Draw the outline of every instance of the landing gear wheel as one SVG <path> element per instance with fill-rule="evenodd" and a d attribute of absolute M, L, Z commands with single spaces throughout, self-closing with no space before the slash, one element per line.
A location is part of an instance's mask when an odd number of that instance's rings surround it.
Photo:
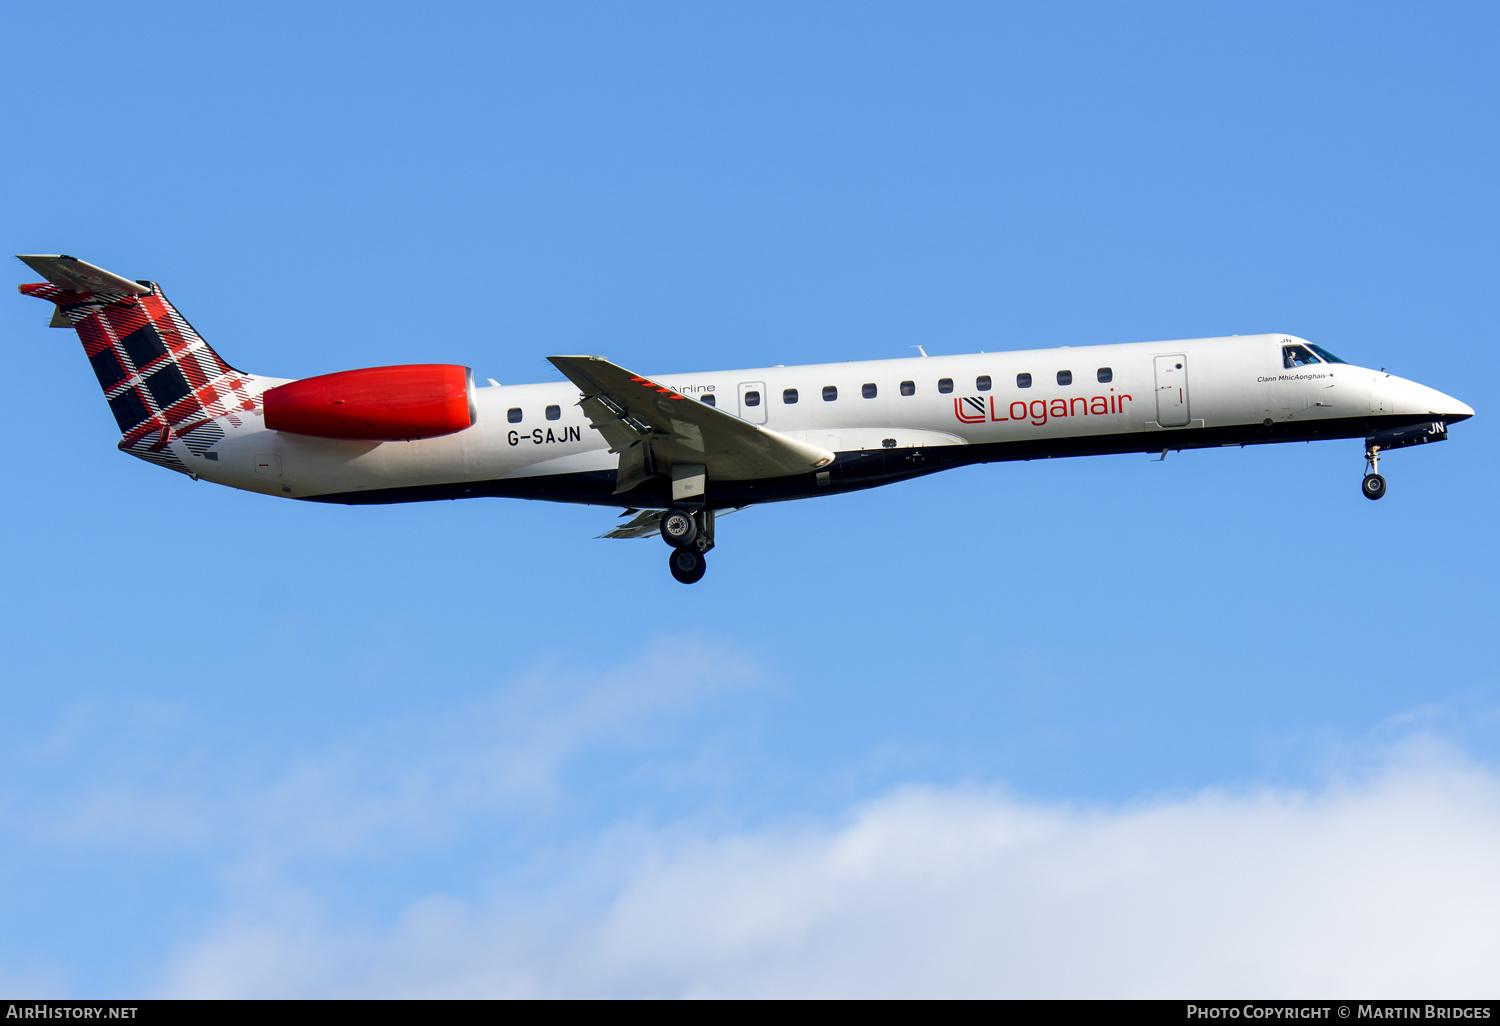
<path fill-rule="evenodd" d="M 690 546 L 697 539 L 699 531 L 696 519 L 691 513 L 672 508 L 664 513 L 659 523 L 659 529 L 662 537 L 668 545 L 678 549 Z"/>
<path fill-rule="evenodd" d="M 695 546 L 675 549 L 669 557 L 669 565 L 673 578 L 683 584 L 697 583 L 706 573 L 706 558 Z"/>
<path fill-rule="evenodd" d="M 1373 500 L 1379 500 L 1386 493 L 1386 482 L 1382 475 L 1375 473 L 1370 473 L 1363 478 L 1362 491 L 1366 498 Z"/>

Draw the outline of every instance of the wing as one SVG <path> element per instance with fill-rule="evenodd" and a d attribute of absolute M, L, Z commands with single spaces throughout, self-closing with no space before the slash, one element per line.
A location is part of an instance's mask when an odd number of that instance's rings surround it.
<path fill-rule="evenodd" d="M 583 392 L 582 409 L 620 458 L 616 494 L 622 494 L 650 478 L 666 475 L 672 468 L 701 467 L 709 480 L 740 481 L 806 474 L 832 462 L 834 454 L 695 401 L 599 357 L 559 356 L 548 359 Z"/>
<path fill-rule="evenodd" d="M 647 537 L 659 533 L 659 522 L 664 510 L 647 510 L 640 513 L 628 522 L 620 525 L 599 536 L 599 538 L 628 539 Z M 637 511 L 628 509 L 623 516 Z"/>
<path fill-rule="evenodd" d="M 631 539 L 658 536 L 660 521 L 666 510 L 648 510 L 644 511 L 628 510 L 622 516 L 632 513 L 639 513 L 631 520 L 599 536 L 599 538 L 622 539 Z M 745 507 L 735 507 L 717 510 L 715 516 L 720 519 L 732 513 L 738 512 Z"/>

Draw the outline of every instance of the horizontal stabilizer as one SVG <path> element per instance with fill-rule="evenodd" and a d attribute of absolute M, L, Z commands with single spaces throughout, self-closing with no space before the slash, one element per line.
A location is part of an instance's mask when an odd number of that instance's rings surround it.
<path fill-rule="evenodd" d="M 25 263 L 48 281 L 68 291 L 81 294 L 118 293 L 129 295 L 145 295 L 151 292 L 150 288 L 124 278 L 67 255 L 18 255 L 18 259 Z"/>

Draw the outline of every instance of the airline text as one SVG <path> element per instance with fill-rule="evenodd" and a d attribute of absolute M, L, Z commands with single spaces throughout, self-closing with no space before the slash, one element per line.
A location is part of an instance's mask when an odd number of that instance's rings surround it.
<path fill-rule="evenodd" d="M 986 422 L 1029 421 L 1036 426 L 1043 426 L 1051 419 L 1084 416 L 1102 416 L 1122 413 L 1126 402 L 1133 401 L 1133 396 L 1126 394 L 1116 394 L 1112 388 L 1110 394 L 1085 397 L 1038 399 L 1027 401 L 1013 401 L 1004 409 L 998 407 L 994 397 L 970 397 L 954 398 L 955 417 L 961 422 L 970 424 Z"/>

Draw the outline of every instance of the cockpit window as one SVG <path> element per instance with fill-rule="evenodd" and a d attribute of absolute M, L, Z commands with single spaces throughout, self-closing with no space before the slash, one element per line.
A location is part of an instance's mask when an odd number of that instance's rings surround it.
<path fill-rule="evenodd" d="M 1317 357 L 1312 354 L 1307 346 L 1299 345 L 1284 345 L 1283 350 L 1283 364 L 1286 369 L 1315 364 L 1321 362 Z"/>
<path fill-rule="evenodd" d="M 1308 348 L 1318 355 L 1324 362 L 1341 364 L 1346 362 L 1323 348 L 1309 343 Z"/>

